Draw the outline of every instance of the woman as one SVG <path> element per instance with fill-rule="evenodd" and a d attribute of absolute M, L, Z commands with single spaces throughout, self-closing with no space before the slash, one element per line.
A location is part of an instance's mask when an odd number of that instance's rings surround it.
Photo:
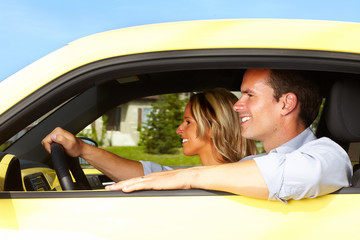
<path fill-rule="evenodd" d="M 240 122 L 239 116 L 233 109 L 233 104 L 237 101 L 237 97 L 226 89 L 215 89 L 192 95 L 186 107 L 184 113 L 184 120 L 177 130 L 177 132 L 182 138 L 184 155 L 199 155 L 201 161 L 203 165 L 214 165 L 237 161 L 248 155 L 256 154 L 256 148 L 254 142 L 241 137 Z M 96 168 L 115 181 L 119 181 L 130 178 L 142 176 L 154 172 L 167 170 L 171 170 L 171 168 L 147 161 L 137 161 L 126 159 L 99 148 L 90 145 L 85 143 L 70 133 L 60 128 L 56 128 L 53 132 L 43 139 L 42 143 L 47 151 L 50 153 L 50 143 L 55 142 L 62 144 L 67 154 L 73 157 L 81 157 Z"/>
<path fill-rule="evenodd" d="M 238 114 L 233 110 L 233 106 L 238 100 L 236 96 L 226 89 L 217 88 L 219 89 L 209 90 L 199 94 L 192 95 L 185 109 L 184 116 L 184 121 L 178 128 L 177 133 L 182 136 L 185 155 L 199 155 L 203 165 L 212 165 L 238 161 L 246 156 L 256 154 L 256 148 L 254 142 L 241 137 L 241 122 Z M 205 151 L 190 154 L 188 145 L 192 144 L 192 140 L 198 141 L 202 141 L 207 144 L 208 149 L 204 149 Z M 191 138 L 188 140 L 187 133 L 191 128 Z M 195 131 L 196 135 L 193 134 Z"/>

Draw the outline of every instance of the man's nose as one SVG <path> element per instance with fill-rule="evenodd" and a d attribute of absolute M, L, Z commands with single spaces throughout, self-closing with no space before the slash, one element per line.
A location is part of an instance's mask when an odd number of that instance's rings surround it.
<path fill-rule="evenodd" d="M 242 97 L 239 98 L 239 99 L 233 106 L 234 111 L 239 112 L 244 108 L 243 101 L 242 102 Z"/>

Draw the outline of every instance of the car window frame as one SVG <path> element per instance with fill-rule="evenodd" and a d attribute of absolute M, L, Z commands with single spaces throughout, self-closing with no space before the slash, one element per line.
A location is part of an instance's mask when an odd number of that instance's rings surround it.
<path fill-rule="evenodd" d="M 236 49 L 199 49 L 189 50 L 167 51 L 151 53 L 143 53 L 117 57 L 102 60 L 88 64 L 73 70 L 60 76 L 28 96 L 0 116 L 0 132 L 5 132 L 0 137 L 0 144 L 4 143 L 6 140 L 15 135 L 16 131 L 11 129 L 23 129 L 34 120 L 52 109 L 68 99 L 75 96 L 80 93 L 93 86 L 98 85 L 113 78 L 115 73 L 118 77 L 162 71 L 201 69 L 228 69 L 230 68 L 239 69 L 258 67 L 267 68 L 300 69 L 310 70 L 327 71 L 330 69 L 335 72 L 360 73 L 360 55 L 352 53 L 344 53 L 308 50 L 280 49 Z M 34 114 L 33 118 L 28 120 L 25 116 L 31 112 Z M 58 97 L 58 101 L 48 101 L 54 98 L 54 95 Z"/>

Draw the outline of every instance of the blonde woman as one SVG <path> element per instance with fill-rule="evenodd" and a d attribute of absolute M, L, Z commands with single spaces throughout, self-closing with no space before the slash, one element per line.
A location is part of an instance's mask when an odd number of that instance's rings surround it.
<path fill-rule="evenodd" d="M 177 133 L 181 135 L 184 155 L 199 155 L 202 165 L 207 166 L 239 161 L 245 156 L 256 154 L 256 148 L 254 142 L 241 137 L 240 120 L 238 114 L 232 108 L 234 104 L 238 99 L 234 94 L 225 89 L 215 89 L 192 95 L 189 102 L 185 108 L 183 122 L 177 129 Z M 154 172 L 170 170 L 172 168 L 147 161 L 136 161 L 124 158 L 85 143 L 70 133 L 60 128 L 56 128 L 53 132 L 43 139 L 42 143 L 46 150 L 50 153 L 50 143 L 55 142 L 62 144 L 67 154 L 73 157 L 82 157 L 96 168 L 115 181 L 119 181 L 131 178 L 138 177 Z"/>
<path fill-rule="evenodd" d="M 234 104 L 238 100 L 236 96 L 226 89 L 218 88 L 219 89 L 210 90 L 200 93 L 192 95 L 184 111 L 184 120 L 177 130 L 177 133 L 181 135 L 183 140 L 183 151 L 185 155 L 199 155 L 202 165 L 213 165 L 231 162 L 236 162 L 248 155 L 252 155 L 256 154 L 256 148 L 253 141 L 244 139 L 241 135 L 241 124 L 239 116 L 232 108 Z"/>

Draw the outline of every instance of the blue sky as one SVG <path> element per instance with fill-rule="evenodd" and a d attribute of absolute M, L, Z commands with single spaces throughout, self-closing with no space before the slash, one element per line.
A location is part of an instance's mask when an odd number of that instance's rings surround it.
<path fill-rule="evenodd" d="M 91 34 L 119 28 L 146 24 L 176 21 L 210 19 L 239 18 L 275 18 L 332 20 L 341 21 L 360 22 L 360 0 L 354 0 L 253 0 L 249 1 L 239 0 L 115 0 L 89 0 L 83 1 L 75 0 L 0 0 L 0 81 L 40 58 L 74 40 Z"/>

